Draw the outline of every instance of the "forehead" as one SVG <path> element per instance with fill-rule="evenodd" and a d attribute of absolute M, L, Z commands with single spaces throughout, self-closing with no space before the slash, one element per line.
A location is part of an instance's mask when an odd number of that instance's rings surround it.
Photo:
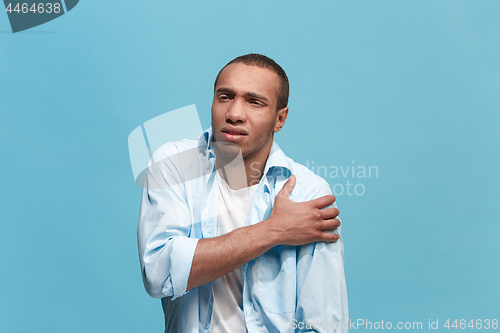
<path fill-rule="evenodd" d="M 277 100 L 277 93 L 279 86 L 279 79 L 278 75 L 269 69 L 251 65 L 246 65 L 243 63 L 233 63 L 226 67 L 221 73 L 217 82 L 216 90 L 222 88 L 226 88 L 230 89 L 236 93 L 244 95 L 250 93 L 254 93 L 262 95 L 271 100 Z"/>

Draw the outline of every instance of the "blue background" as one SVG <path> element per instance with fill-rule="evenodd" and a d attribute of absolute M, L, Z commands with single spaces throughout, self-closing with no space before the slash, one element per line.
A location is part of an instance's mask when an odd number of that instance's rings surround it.
<path fill-rule="evenodd" d="M 291 83 L 290 112 L 286 125 L 276 139 L 286 154 L 299 162 L 327 166 L 378 166 L 378 176 L 364 179 L 350 177 L 328 178 L 329 184 L 362 183 L 366 190 L 363 196 L 340 194 L 337 200 L 343 222 L 346 273 L 351 318 L 376 322 L 421 321 L 426 329 L 429 319 L 442 325 L 446 319 L 491 319 L 500 317 L 499 171 L 500 127 L 500 1 L 369 0 L 315 1 L 157 1 L 137 2 L 82 0 L 70 13 L 41 26 L 16 34 L 11 33 L 6 13 L 0 13 L 0 231 L 1 274 L 0 331 L 9 332 L 163 332 L 161 303 L 149 297 L 142 286 L 136 240 L 136 228 L 141 190 L 134 184 L 126 139 L 134 128 L 159 114 L 195 103 L 204 129 L 210 125 L 210 110 L 214 77 L 224 64 L 242 53 L 257 52 L 273 57 L 287 72 Z"/>

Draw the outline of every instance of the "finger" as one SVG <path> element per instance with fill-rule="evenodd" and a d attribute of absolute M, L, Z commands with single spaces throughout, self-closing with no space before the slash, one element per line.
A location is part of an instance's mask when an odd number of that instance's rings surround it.
<path fill-rule="evenodd" d="M 318 208 L 322 208 L 327 206 L 335 202 L 335 197 L 332 195 L 327 195 L 310 201 L 313 205 L 314 207 Z"/>
<path fill-rule="evenodd" d="M 335 242 L 341 237 L 337 234 L 334 234 L 326 232 L 323 232 L 321 236 L 321 240 L 323 241 L 330 242 Z"/>
<path fill-rule="evenodd" d="M 296 183 L 296 179 L 295 175 L 291 175 L 278 194 L 283 194 L 289 197 Z"/>
<path fill-rule="evenodd" d="M 339 210 L 336 208 L 326 208 L 320 210 L 322 218 L 325 219 L 331 219 L 337 217 L 339 214 Z"/>
<path fill-rule="evenodd" d="M 320 229 L 323 230 L 333 230 L 338 228 L 341 224 L 341 223 L 339 219 L 325 219 L 321 225 Z"/>

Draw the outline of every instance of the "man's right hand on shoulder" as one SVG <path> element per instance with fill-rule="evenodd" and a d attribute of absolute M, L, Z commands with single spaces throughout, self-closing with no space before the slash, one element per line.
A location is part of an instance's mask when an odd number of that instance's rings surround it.
<path fill-rule="evenodd" d="M 325 231 L 335 229 L 340 226 L 340 220 L 336 218 L 340 211 L 336 208 L 323 208 L 330 205 L 335 201 L 335 197 L 331 195 L 324 196 L 319 198 L 304 202 L 295 202 L 289 199 L 296 182 L 296 177 L 292 174 L 278 194 L 276 195 L 273 209 L 269 218 L 262 222 L 267 224 L 268 229 L 275 241 L 275 245 L 301 245 L 319 241 L 334 242 L 339 239 L 339 235 L 330 233 Z"/>
<path fill-rule="evenodd" d="M 335 208 L 320 209 L 332 204 L 335 200 L 334 195 L 329 195 L 305 202 L 293 202 L 289 197 L 295 185 L 296 177 L 292 175 L 277 195 L 271 215 L 268 219 L 250 226 L 242 227 L 222 236 L 211 238 L 200 239 L 197 244 L 187 285 L 187 290 L 193 289 L 212 281 L 243 265 L 261 255 L 273 247 L 279 245 L 301 245 L 319 241 L 334 242 L 339 239 L 339 235 L 325 232 L 339 227 L 340 221 L 336 218 L 340 212 Z"/>

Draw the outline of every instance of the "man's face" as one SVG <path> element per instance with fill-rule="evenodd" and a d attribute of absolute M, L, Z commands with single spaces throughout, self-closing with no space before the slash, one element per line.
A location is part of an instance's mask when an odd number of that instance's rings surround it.
<path fill-rule="evenodd" d="M 270 70 L 254 66 L 249 66 L 242 63 L 235 63 L 226 67 L 221 73 L 218 80 L 212 106 L 212 127 L 215 141 L 235 144 L 241 149 L 244 160 L 261 160 L 266 159 L 272 144 L 272 134 L 279 131 L 285 123 L 288 107 L 277 111 L 277 93 L 280 81 L 278 75 Z"/>

